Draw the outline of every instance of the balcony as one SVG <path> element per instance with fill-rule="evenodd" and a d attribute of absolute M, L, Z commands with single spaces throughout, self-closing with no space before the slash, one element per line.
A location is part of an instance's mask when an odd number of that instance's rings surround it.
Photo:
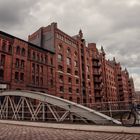
<path fill-rule="evenodd" d="M 121 97 L 125 95 L 124 94 L 121 90 L 121 92 L 119 92 L 119 96 Z"/>
<path fill-rule="evenodd" d="M 97 83 L 101 83 L 102 82 L 101 78 L 94 78 L 94 82 Z"/>
<path fill-rule="evenodd" d="M 119 92 L 122 92 L 123 91 L 123 87 L 119 87 Z"/>
<path fill-rule="evenodd" d="M 102 95 L 99 93 L 95 93 L 95 98 L 102 98 Z"/>
<path fill-rule="evenodd" d="M 94 57 L 93 55 L 93 61 L 99 61 L 100 57 L 99 59 L 99 56 L 95 55 Z"/>
<path fill-rule="evenodd" d="M 118 81 L 118 86 L 120 87 L 124 86 L 123 85 L 122 81 Z"/>
<path fill-rule="evenodd" d="M 96 68 L 100 68 L 101 66 L 101 64 L 99 63 L 93 63 L 93 67 Z"/>
<path fill-rule="evenodd" d="M 95 91 L 101 91 L 102 90 L 101 86 L 96 86 L 94 87 Z"/>
<path fill-rule="evenodd" d="M 99 76 L 101 75 L 101 72 L 99 71 L 94 71 L 93 74 Z"/>
<path fill-rule="evenodd" d="M 118 81 L 122 81 L 122 78 L 118 78 Z"/>
<path fill-rule="evenodd" d="M 124 101 L 124 97 L 122 96 L 119 97 L 120 101 Z"/>

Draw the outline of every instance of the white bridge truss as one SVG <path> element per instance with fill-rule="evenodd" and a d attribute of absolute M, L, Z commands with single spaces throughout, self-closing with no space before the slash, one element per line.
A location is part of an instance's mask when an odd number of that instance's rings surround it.
<path fill-rule="evenodd" d="M 120 122 L 108 116 L 91 109 L 81 105 L 55 96 L 49 95 L 45 93 L 28 91 L 2 91 L 4 92 L 0 92 L 0 119 L 5 119 L 22 120 L 43 121 L 47 121 L 47 120 L 59 122 L 68 121 L 83 121 L 87 123 L 89 121 L 93 122 L 97 124 L 104 124 L 114 122 L 112 123 L 120 124 Z"/>

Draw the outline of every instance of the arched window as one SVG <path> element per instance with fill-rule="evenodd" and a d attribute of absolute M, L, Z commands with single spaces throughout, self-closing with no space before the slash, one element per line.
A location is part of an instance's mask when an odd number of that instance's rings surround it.
<path fill-rule="evenodd" d="M 58 47 L 59 51 L 61 51 L 63 49 L 61 44 L 59 44 Z"/>
<path fill-rule="evenodd" d="M 25 50 L 26 49 L 22 48 L 21 53 L 22 56 L 25 56 Z"/>
<path fill-rule="evenodd" d="M 70 55 L 71 52 L 69 47 L 67 50 L 67 55 Z"/>
<path fill-rule="evenodd" d="M 74 55 L 76 58 L 77 56 L 77 52 L 75 50 Z"/>
<path fill-rule="evenodd" d="M 18 54 L 19 56 L 20 52 L 20 47 L 18 45 L 16 49 L 16 54 Z"/>

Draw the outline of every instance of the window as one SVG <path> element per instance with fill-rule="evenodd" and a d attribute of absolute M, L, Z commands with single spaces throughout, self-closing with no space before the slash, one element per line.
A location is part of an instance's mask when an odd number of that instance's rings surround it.
<path fill-rule="evenodd" d="M 20 73 L 20 80 L 23 81 L 24 81 L 24 73 Z"/>
<path fill-rule="evenodd" d="M 0 65 L 3 66 L 5 65 L 5 55 L 2 54 L 1 57 Z"/>
<path fill-rule="evenodd" d="M 52 77 L 53 75 L 53 68 L 51 68 L 50 70 Z"/>
<path fill-rule="evenodd" d="M 58 69 L 59 71 L 63 71 L 63 67 L 60 65 L 58 65 Z"/>
<path fill-rule="evenodd" d="M 21 67 L 23 70 L 25 63 L 24 65 L 25 61 L 23 60 L 21 60 Z"/>
<path fill-rule="evenodd" d="M 77 78 L 76 80 L 76 84 L 79 84 L 79 80 Z"/>
<path fill-rule="evenodd" d="M 62 49 L 62 45 L 60 43 L 58 46 L 59 51 L 63 50 Z"/>
<path fill-rule="evenodd" d="M 78 71 L 75 71 L 75 75 L 78 76 Z"/>
<path fill-rule="evenodd" d="M 80 103 L 80 99 L 81 98 L 77 97 L 77 103 Z"/>
<path fill-rule="evenodd" d="M 74 61 L 74 66 L 77 67 L 78 67 L 78 62 L 76 61 Z"/>
<path fill-rule="evenodd" d="M 89 94 L 91 94 L 91 90 L 89 90 Z"/>
<path fill-rule="evenodd" d="M 64 92 L 64 87 L 62 86 L 60 86 L 60 92 Z"/>
<path fill-rule="evenodd" d="M 72 78 L 70 76 L 68 79 L 68 83 L 72 83 Z"/>
<path fill-rule="evenodd" d="M 12 47 L 10 43 L 8 47 L 8 52 L 11 53 L 12 53 Z"/>
<path fill-rule="evenodd" d="M 73 101 L 72 97 L 69 97 L 69 101 Z"/>
<path fill-rule="evenodd" d="M 29 59 L 31 56 L 31 52 L 32 51 L 28 50 L 28 55 Z"/>
<path fill-rule="evenodd" d="M 71 69 L 69 68 L 67 68 L 67 73 L 71 74 Z"/>
<path fill-rule="evenodd" d="M 40 81 L 40 85 L 43 85 L 43 78 L 41 76 Z"/>
<path fill-rule="evenodd" d="M 19 55 L 20 55 L 20 47 L 18 45 L 16 48 L 16 54 Z"/>
<path fill-rule="evenodd" d="M 74 56 L 77 57 L 77 52 L 75 50 Z"/>
<path fill-rule="evenodd" d="M 85 74 L 82 74 L 82 78 L 85 78 Z"/>
<path fill-rule="evenodd" d="M 72 93 L 72 89 L 73 88 L 69 87 L 69 93 Z"/>
<path fill-rule="evenodd" d="M 15 72 L 15 80 L 19 80 L 19 73 L 17 72 Z"/>
<path fill-rule="evenodd" d="M 39 85 L 39 77 L 37 75 L 36 80 L 36 84 Z"/>
<path fill-rule="evenodd" d="M 62 55 L 60 54 L 58 54 L 58 60 L 60 63 L 63 59 Z"/>
<path fill-rule="evenodd" d="M 69 58 L 67 58 L 67 65 L 70 65 L 71 63 L 71 59 Z"/>
<path fill-rule="evenodd" d="M 22 56 L 25 56 L 25 50 L 26 49 L 22 48 L 21 53 Z"/>
<path fill-rule="evenodd" d="M 87 72 L 89 72 L 89 66 L 87 66 Z"/>
<path fill-rule="evenodd" d="M 92 103 L 92 99 L 90 97 L 89 102 Z"/>
<path fill-rule="evenodd" d="M 88 85 L 91 86 L 90 82 L 88 82 Z"/>
<path fill-rule="evenodd" d="M 51 79 L 50 82 L 51 87 L 53 87 L 54 83 L 53 85 L 53 79 Z"/>
<path fill-rule="evenodd" d="M 40 61 L 40 56 L 41 55 L 37 54 L 37 61 Z"/>
<path fill-rule="evenodd" d="M 32 56 L 34 60 L 36 59 L 36 55 L 34 51 L 33 54 L 33 56 Z"/>
<path fill-rule="evenodd" d="M 41 55 L 41 62 L 44 62 L 43 55 Z"/>
<path fill-rule="evenodd" d="M 46 54 L 45 59 L 45 63 L 49 62 L 48 61 L 48 56 Z"/>
<path fill-rule="evenodd" d="M 79 93 L 79 89 L 77 87 L 76 92 L 77 93 Z"/>
<path fill-rule="evenodd" d="M 63 80 L 63 75 L 59 75 L 59 82 L 61 82 L 62 84 Z"/>
<path fill-rule="evenodd" d="M 35 77 L 36 76 L 32 75 L 32 84 L 35 84 Z"/>
<path fill-rule="evenodd" d="M 82 84 L 85 88 L 85 81 L 83 81 Z"/>
<path fill-rule="evenodd" d="M 39 73 L 39 65 L 37 65 L 36 72 Z"/>
<path fill-rule="evenodd" d="M 62 95 L 60 98 L 64 99 L 64 97 Z"/>
<path fill-rule="evenodd" d="M 2 43 L 2 51 L 6 51 L 6 42 L 4 40 Z"/>
<path fill-rule="evenodd" d="M 36 64 L 32 63 L 32 71 L 34 74 L 35 70 L 35 65 Z"/>
<path fill-rule="evenodd" d="M 53 64 L 53 58 L 50 58 L 51 64 L 52 66 Z"/>
<path fill-rule="evenodd" d="M 40 69 L 40 73 L 43 74 L 43 66 L 41 66 Z"/>
<path fill-rule="evenodd" d="M 67 50 L 67 55 L 70 55 L 71 52 L 69 47 Z"/>
<path fill-rule="evenodd" d="M 19 59 L 17 57 L 16 60 L 15 67 L 18 68 L 19 68 Z"/>
<path fill-rule="evenodd" d="M 4 70 L 2 69 L 0 69 L 0 80 L 3 80 L 4 78 Z"/>

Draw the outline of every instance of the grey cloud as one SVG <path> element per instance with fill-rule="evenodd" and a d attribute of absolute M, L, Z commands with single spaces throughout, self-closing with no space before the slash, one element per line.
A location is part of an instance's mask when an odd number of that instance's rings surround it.
<path fill-rule="evenodd" d="M 35 4 L 36 4 L 37 0 L 13 0 L 15 1 L 9 0 L 3 0 L 5 1 L 0 1 L 0 23 L 1 27 L 5 29 L 8 28 L 13 28 L 13 26 L 20 25 L 20 24 L 24 24 L 25 23 L 23 22 L 29 18 L 31 18 L 31 14 L 30 13 Z"/>
<path fill-rule="evenodd" d="M 14 2 L 11 0 L 6 0 L 4 1 L 0 1 L 0 24 L 1 30 L 5 30 L 10 33 L 16 35 L 20 37 L 26 38 L 28 34 L 30 34 L 36 30 L 41 26 L 45 26 L 53 22 L 58 22 L 58 27 L 68 34 L 73 35 L 77 34 L 80 28 L 83 30 L 84 36 L 87 42 L 94 42 L 98 45 L 103 45 L 107 53 L 107 57 L 110 56 L 116 56 L 117 60 L 121 62 L 124 66 L 131 67 L 140 67 L 140 62 L 139 64 L 140 56 L 140 38 L 139 40 L 140 34 L 140 17 L 139 19 L 140 11 L 140 0 L 50 0 L 52 1 L 46 0 L 15 0 Z M 140 75 L 138 72 L 135 76 Z"/>

